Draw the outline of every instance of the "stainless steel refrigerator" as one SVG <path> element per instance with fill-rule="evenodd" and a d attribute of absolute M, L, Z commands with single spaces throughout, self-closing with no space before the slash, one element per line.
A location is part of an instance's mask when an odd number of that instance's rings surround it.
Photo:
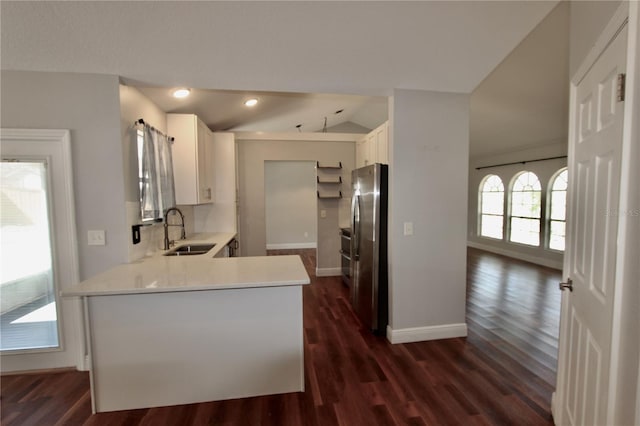
<path fill-rule="evenodd" d="M 388 281 L 387 248 L 388 166 L 381 164 L 373 164 L 352 171 L 351 235 L 351 276 L 350 297 L 353 308 L 364 325 L 377 334 L 385 334 L 388 318 Z"/>

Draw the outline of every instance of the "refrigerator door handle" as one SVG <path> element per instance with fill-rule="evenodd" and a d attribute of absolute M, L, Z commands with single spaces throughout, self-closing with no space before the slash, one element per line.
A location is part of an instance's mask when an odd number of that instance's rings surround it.
<path fill-rule="evenodd" d="M 355 262 L 359 260 L 360 236 L 360 195 L 355 195 L 353 199 L 353 204 L 352 209 L 353 213 L 352 220 L 353 238 L 352 242 L 353 248 L 352 258 Z"/>

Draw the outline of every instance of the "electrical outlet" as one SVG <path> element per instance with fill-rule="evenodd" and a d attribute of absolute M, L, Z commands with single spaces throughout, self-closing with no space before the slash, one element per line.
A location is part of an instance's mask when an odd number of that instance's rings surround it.
<path fill-rule="evenodd" d="M 95 246 L 103 246 L 106 244 L 105 231 L 103 230 L 89 230 L 88 233 L 88 245 Z"/>
<path fill-rule="evenodd" d="M 320 217 L 322 218 L 326 218 L 327 216 L 327 211 L 323 209 L 321 210 L 320 211 Z"/>

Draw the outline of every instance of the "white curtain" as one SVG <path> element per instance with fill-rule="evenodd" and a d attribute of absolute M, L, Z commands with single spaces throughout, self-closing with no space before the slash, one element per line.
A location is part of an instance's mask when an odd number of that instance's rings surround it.
<path fill-rule="evenodd" d="M 143 221 L 148 220 L 162 218 L 165 210 L 175 205 L 175 195 L 170 138 L 145 123 L 143 133 L 141 155 L 141 163 L 142 169 L 140 174 L 141 208 Z"/>

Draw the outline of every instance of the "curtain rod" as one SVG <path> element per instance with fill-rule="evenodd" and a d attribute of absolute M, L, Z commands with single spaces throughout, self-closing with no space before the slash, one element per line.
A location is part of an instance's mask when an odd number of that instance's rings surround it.
<path fill-rule="evenodd" d="M 175 138 L 164 134 L 157 129 L 152 126 L 145 123 L 144 119 L 140 118 L 134 122 L 134 125 L 140 124 L 146 126 L 148 126 L 159 133 L 167 137 L 170 142 L 174 142 L 175 140 Z"/>
<path fill-rule="evenodd" d="M 544 161 L 552 160 L 556 159 L 567 158 L 566 154 L 563 156 L 550 157 L 546 158 L 523 161 L 522 161 L 506 163 L 488 166 L 476 167 L 476 170 L 479 170 L 489 168 L 519 164 L 527 164 L 525 163 Z"/>

